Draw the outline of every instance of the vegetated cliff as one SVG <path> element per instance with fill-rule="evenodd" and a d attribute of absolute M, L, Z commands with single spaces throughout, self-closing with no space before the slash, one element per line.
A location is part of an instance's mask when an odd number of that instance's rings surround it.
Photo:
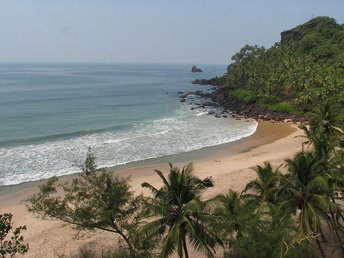
<path fill-rule="evenodd" d="M 233 63 L 228 66 L 226 74 L 222 77 L 209 80 L 198 80 L 193 83 L 217 85 L 221 86 L 213 94 L 212 98 L 223 103 L 242 103 L 268 110 L 301 116 L 310 111 L 315 107 L 329 99 L 344 106 L 344 25 L 337 23 L 334 19 L 327 17 L 317 17 L 290 30 L 281 33 L 281 42 L 275 43 L 269 50 L 262 47 L 246 45 L 232 57 Z"/>

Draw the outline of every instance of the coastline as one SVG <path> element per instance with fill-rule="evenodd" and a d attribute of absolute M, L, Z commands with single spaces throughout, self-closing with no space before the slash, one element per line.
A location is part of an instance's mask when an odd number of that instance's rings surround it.
<path fill-rule="evenodd" d="M 207 199 L 218 194 L 226 194 L 228 190 L 241 191 L 248 182 L 256 177 L 256 173 L 250 168 L 256 165 L 262 165 L 264 161 L 270 161 L 274 167 L 282 164 L 284 159 L 291 157 L 301 150 L 302 137 L 298 137 L 304 132 L 296 126 L 284 123 L 259 122 L 258 128 L 254 134 L 244 139 L 240 140 L 230 147 L 226 146 L 219 146 L 214 149 L 204 150 L 209 154 L 196 160 L 173 162 L 176 166 L 181 167 L 190 161 L 194 161 L 195 174 L 201 178 L 212 176 L 215 186 L 204 193 L 203 198 Z M 15 186 L 11 186 L 8 192 L 4 195 L 0 191 L 0 213 L 11 212 L 16 226 L 27 225 L 28 230 L 23 233 L 25 241 L 30 244 L 29 252 L 22 257 L 54 257 L 54 254 L 64 254 L 68 256 L 77 252 L 80 246 L 91 244 L 100 250 L 111 243 L 112 248 L 116 242 L 113 235 L 105 233 L 87 233 L 85 237 L 74 239 L 75 231 L 69 226 L 62 227 L 63 223 L 58 221 L 37 219 L 34 215 L 27 212 L 24 204 L 19 202 L 38 190 L 37 185 L 42 183 L 41 181 L 26 185 L 19 185 L 14 192 Z M 122 176 L 132 176 L 132 190 L 137 194 L 149 195 L 149 190 L 141 187 L 142 182 L 148 182 L 158 188 L 161 184 L 159 177 L 155 175 L 154 168 L 164 172 L 168 172 L 168 163 L 127 168 L 115 168 L 114 172 Z M 67 180 L 72 177 L 66 177 L 61 180 Z"/>
<path fill-rule="evenodd" d="M 210 147 L 203 148 L 199 150 L 157 158 L 129 163 L 124 165 L 106 168 L 105 169 L 119 175 L 119 176 L 124 177 L 138 178 L 142 177 L 155 175 L 154 169 L 168 172 L 168 163 L 171 162 L 176 166 L 181 167 L 190 162 L 196 164 L 219 159 L 227 156 L 231 156 L 248 151 L 253 148 L 257 147 L 261 145 L 267 144 L 284 137 L 292 133 L 296 130 L 293 126 L 285 123 L 273 123 L 262 121 L 258 123 L 256 131 L 251 135 L 233 142 Z M 38 186 L 44 184 L 48 179 L 42 179 L 42 180 L 27 182 L 16 185 L 0 186 L 0 208 L 20 204 L 23 199 L 34 193 Z M 69 180 L 76 177 L 78 174 L 72 174 L 59 177 L 60 182 L 61 181 Z"/>

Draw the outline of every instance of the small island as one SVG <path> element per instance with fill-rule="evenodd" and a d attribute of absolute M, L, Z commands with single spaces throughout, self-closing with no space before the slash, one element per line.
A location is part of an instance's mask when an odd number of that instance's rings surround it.
<path fill-rule="evenodd" d="M 191 72 L 204 72 L 202 70 L 198 68 L 194 65 L 191 70 Z"/>

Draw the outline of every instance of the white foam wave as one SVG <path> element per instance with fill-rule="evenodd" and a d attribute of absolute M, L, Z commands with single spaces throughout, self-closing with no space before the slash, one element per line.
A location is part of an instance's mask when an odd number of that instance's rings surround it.
<path fill-rule="evenodd" d="M 101 167 L 106 167 L 124 164 L 131 162 L 191 151 L 234 141 L 250 135 L 256 130 L 257 125 L 256 121 L 249 121 L 230 119 L 219 119 L 212 116 L 204 116 L 199 113 L 184 110 L 177 113 L 176 116 L 139 124 L 127 131 L 123 132 L 113 131 L 100 134 L 87 135 L 68 140 L 51 142 L 35 145 L 6 148 L 0 148 L 0 157 L 2 161 L 0 165 L 0 185 L 8 185 L 47 178 L 75 173 L 79 171 L 76 165 L 82 163 L 86 155 L 87 148 L 91 147 L 97 159 L 97 164 Z"/>

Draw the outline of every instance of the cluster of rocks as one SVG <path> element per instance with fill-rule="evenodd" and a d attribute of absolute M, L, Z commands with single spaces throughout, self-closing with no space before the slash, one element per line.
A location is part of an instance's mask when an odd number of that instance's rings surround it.
<path fill-rule="evenodd" d="M 220 113 L 210 112 L 207 113 L 215 116 L 219 118 L 221 117 L 225 118 L 230 117 L 234 118 L 238 120 L 245 119 L 254 119 L 257 121 L 286 122 L 293 123 L 302 123 L 306 122 L 306 119 L 302 117 L 298 117 L 297 115 L 290 115 L 286 113 L 274 111 L 263 107 L 257 104 L 251 103 L 245 103 L 240 101 L 236 99 L 228 99 L 228 89 L 219 86 L 212 88 L 212 92 L 204 92 L 199 90 L 195 92 L 189 92 L 187 93 L 179 92 L 180 97 L 182 102 L 186 102 L 186 98 L 191 95 L 199 96 L 196 98 L 192 98 L 192 101 L 188 104 L 201 108 L 205 109 L 209 107 L 215 107 L 223 109 Z M 200 99 L 205 100 L 200 102 L 194 102 Z M 190 108 L 194 110 L 194 107 Z"/>

